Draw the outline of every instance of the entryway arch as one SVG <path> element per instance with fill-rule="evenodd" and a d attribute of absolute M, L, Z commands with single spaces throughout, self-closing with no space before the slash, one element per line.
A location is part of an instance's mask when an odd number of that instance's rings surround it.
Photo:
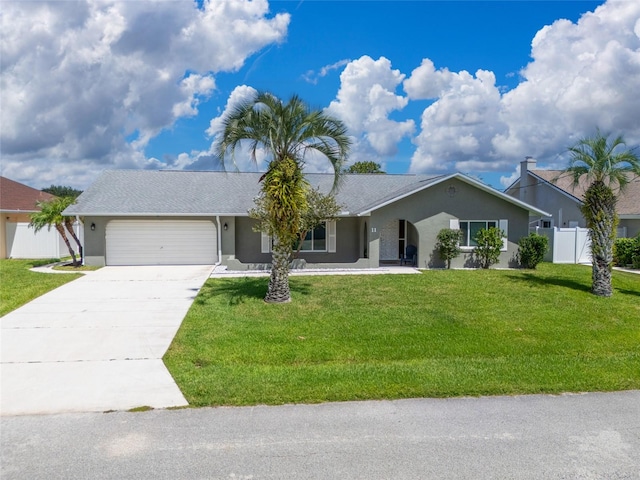
<path fill-rule="evenodd" d="M 410 222 L 404 219 L 395 218 L 389 221 L 382 228 L 380 234 L 380 242 L 379 259 L 381 263 L 397 263 L 405 252 L 407 245 L 413 245 L 417 247 L 419 243 L 419 235 L 415 226 Z"/>

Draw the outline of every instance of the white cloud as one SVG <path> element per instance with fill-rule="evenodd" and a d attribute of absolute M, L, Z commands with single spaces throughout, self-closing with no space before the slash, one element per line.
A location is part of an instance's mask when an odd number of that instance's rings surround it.
<path fill-rule="evenodd" d="M 213 141 L 208 151 L 195 153 L 195 165 L 199 165 L 204 161 L 211 162 L 215 165 L 220 164 L 214 154 L 218 137 L 222 130 L 224 121 L 230 112 L 231 112 L 238 106 L 256 95 L 257 90 L 250 86 L 242 85 L 235 88 L 230 95 L 225 106 L 224 110 L 219 116 L 212 119 L 206 133 Z M 256 151 L 255 163 L 249 151 L 244 145 L 240 145 L 234 156 L 224 159 L 231 164 L 225 164 L 223 168 L 230 169 L 236 169 L 240 171 L 254 171 L 264 169 L 264 164 L 266 156 L 263 151 Z"/>
<path fill-rule="evenodd" d="M 515 89 L 504 95 L 502 117 L 508 125 L 507 131 L 495 139 L 494 144 L 497 153 L 501 155 L 521 154 L 526 149 L 528 154 L 541 158 L 552 156 L 564 150 L 579 137 L 590 134 L 598 127 L 604 131 L 624 133 L 628 141 L 635 143 L 640 141 L 640 125 L 637 120 L 640 109 L 640 97 L 637 92 L 640 84 L 640 37 L 634 30 L 640 18 L 640 3 L 613 1 L 599 7 L 592 13 L 586 13 L 576 25 L 563 19 L 540 30 L 532 41 L 532 62 L 521 72 L 525 80 Z"/>
<path fill-rule="evenodd" d="M 412 134 L 415 128 L 414 120 L 398 121 L 388 119 L 391 112 L 403 110 L 409 99 L 395 93 L 405 76 L 391 67 L 391 62 L 384 57 L 374 60 L 368 56 L 364 56 L 347 64 L 341 75 L 341 86 L 336 98 L 327 108 L 327 112 L 339 118 L 345 123 L 355 140 L 350 157 L 352 161 L 363 160 L 372 160 L 377 161 L 396 154 L 398 142 Z"/>
<path fill-rule="evenodd" d="M 466 172 L 483 170 L 484 162 L 495 161 L 486 147 L 501 127 L 499 115 L 501 97 L 492 72 L 482 70 L 478 70 L 474 76 L 465 71 L 454 73 L 445 70 L 435 71 L 433 64 L 426 59 L 419 68 L 413 71 L 411 76 L 405 83 L 405 87 L 413 98 L 432 98 L 436 94 L 438 99 L 423 111 L 421 122 L 421 131 L 414 140 L 417 147 L 412 158 L 411 170 L 415 172 L 458 171 Z M 426 83 L 431 79 L 436 79 L 432 84 Z"/>
<path fill-rule="evenodd" d="M 301 76 L 305 81 L 314 85 L 318 83 L 319 79 L 327 76 L 330 72 L 338 69 L 348 64 L 352 60 L 344 59 L 329 65 L 323 66 L 318 73 L 311 69 Z"/>
<path fill-rule="evenodd" d="M 31 170 L 40 172 L 38 177 L 64 183 L 92 176 L 104 168 L 148 168 L 158 161 L 144 158 L 143 150 L 149 140 L 180 118 L 196 115 L 200 101 L 215 90 L 215 72 L 237 70 L 248 56 L 267 45 L 284 40 L 289 22 L 288 13 L 269 17 L 267 0 L 205 1 L 201 10 L 190 0 L 163 2 L 100 1 L 3 2 L 0 62 L 2 173 L 18 180 L 28 178 Z M 76 168 L 81 165 L 83 174 Z"/>
<path fill-rule="evenodd" d="M 516 168 L 511 174 L 507 176 L 507 175 L 500 176 L 499 182 L 500 181 L 501 186 L 506 189 L 507 188 L 520 178 L 520 165 L 518 164 Z"/>
<path fill-rule="evenodd" d="M 590 135 L 598 128 L 605 132 L 622 133 L 631 145 L 640 143 L 640 126 L 638 122 L 640 73 L 640 2 L 611 1 L 586 14 L 576 24 L 566 20 L 559 20 L 541 29 L 532 41 L 531 61 L 520 73 L 523 80 L 516 88 L 501 95 L 493 73 L 480 70 L 473 76 L 465 72 L 454 73 L 445 68 L 438 70 L 428 58 L 404 82 L 404 89 L 412 100 L 435 99 L 423 112 L 421 130 L 415 141 L 417 147 L 411 163 L 411 171 L 498 171 L 511 170 L 527 155 L 535 156 L 542 164 L 558 163 L 558 157 L 579 138 Z"/>

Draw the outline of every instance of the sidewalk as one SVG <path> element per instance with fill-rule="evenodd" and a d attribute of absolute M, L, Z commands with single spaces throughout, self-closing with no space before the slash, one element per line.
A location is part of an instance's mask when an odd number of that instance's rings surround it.
<path fill-rule="evenodd" d="M 289 275 L 292 276 L 309 276 L 332 275 L 369 275 L 392 274 L 419 274 L 422 272 L 416 268 L 403 266 L 386 266 L 384 267 L 361 269 L 334 268 L 318 269 L 291 269 Z M 249 277 L 266 277 L 270 275 L 270 270 L 255 270 L 239 271 L 227 270 L 226 266 L 219 265 L 215 267 L 211 274 L 211 278 L 226 278 Z"/>

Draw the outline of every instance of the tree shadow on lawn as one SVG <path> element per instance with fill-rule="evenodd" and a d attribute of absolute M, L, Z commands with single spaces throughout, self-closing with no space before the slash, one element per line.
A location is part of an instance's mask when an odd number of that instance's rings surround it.
<path fill-rule="evenodd" d="M 244 278 L 222 279 L 209 280 L 200 290 L 200 292 L 195 301 L 195 303 L 202 305 L 207 303 L 215 297 L 226 297 L 228 304 L 232 306 L 238 305 L 243 303 L 248 299 L 264 299 L 266 294 L 269 280 L 269 277 L 242 277 Z M 297 294 L 308 295 L 311 289 L 311 284 L 297 279 L 289 284 L 292 295 Z"/>
<path fill-rule="evenodd" d="M 591 284 L 580 283 L 572 279 L 557 277 L 542 277 L 529 273 L 525 273 L 521 275 L 509 275 L 508 277 L 513 280 L 545 286 L 550 285 L 558 286 L 584 292 L 591 293 Z M 614 278 L 613 290 L 623 294 L 636 296 L 640 296 L 640 291 L 629 290 L 629 289 L 616 287 Z"/>
<path fill-rule="evenodd" d="M 590 293 L 591 289 L 591 285 L 578 282 L 572 279 L 557 277 L 543 277 L 529 273 L 524 273 L 520 275 L 508 275 L 508 278 L 521 282 L 535 284 L 543 286 L 548 286 L 552 285 Z"/>
<path fill-rule="evenodd" d="M 623 294 L 631 295 L 640 297 L 640 291 L 636 291 L 624 289 L 618 289 L 614 287 L 614 289 Z"/>

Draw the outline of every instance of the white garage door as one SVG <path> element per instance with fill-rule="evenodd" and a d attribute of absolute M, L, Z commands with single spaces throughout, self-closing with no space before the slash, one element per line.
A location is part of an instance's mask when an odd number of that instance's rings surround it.
<path fill-rule="evenodd" d="M 216 228 L 213 222 L 198 220 L 113 220 L 108 223 L 106 229 L 106 265 L 181 265 L 214 264 L 217 260 L 217 241 Z"/>

